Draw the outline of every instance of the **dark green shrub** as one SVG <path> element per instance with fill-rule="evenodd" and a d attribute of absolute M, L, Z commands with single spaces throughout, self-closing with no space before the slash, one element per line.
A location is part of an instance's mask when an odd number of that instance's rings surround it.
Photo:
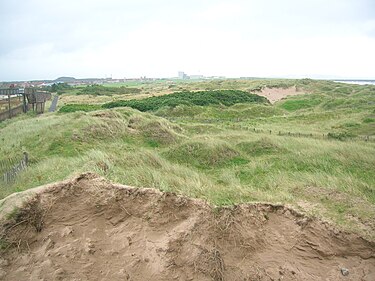
<path fill-rule="evenodd" d="M 141 90 L 137 88 L 130 88 L 122 86 L 123 87 L 107 87 L 100 85 L 94 85 L 96 84 L 87 86 L 77 93 L 77 95 L 84 95 L 105 96 L 117 95 L 132 94 L 137 94 L 141 92 Z"/>
<path fill-rule="evenodd" d="M 78 111 L 82 111 L 87 112 L 101 109 L 101 106 L 99 105 L 81 104 L 67 104 L 69 105 L 65 105 L 59 109 L 59 112 L 66 113 L 74 112 Z"/>
<path fill-rule="evenodd" d="M 375 118 L 367 117 L 369 118 L 365 118 L 363 121 L 363 123 L 374 123 L 375 122 Z"/>
<path fill-rule="evenodd" d="M 216 90 L 218 91 L 179 92 L 167 95 L 155 97 L 152 97 L 140 100 L 126 100 L 110 102 L 103 105 L 103 108 L 125 107 L 131 107 L 141 111 L 154 111 L 166 106 L 174 108 L 180 105 L 196 105 L 200 106 L 217 105 L 221 104 L 226 106 L 230 106 L 239 103 L 269 103 L 266 98 L 246 92 L 238 90 Z"/>
<path fill-rule="evenodd" d="M 349 132 L 345 131 L 341 132 L 331 132 L 327 134 L 327 137 L 333 139 L 340 140 L 344 140 L 355 137 L 355 135 Z"/>

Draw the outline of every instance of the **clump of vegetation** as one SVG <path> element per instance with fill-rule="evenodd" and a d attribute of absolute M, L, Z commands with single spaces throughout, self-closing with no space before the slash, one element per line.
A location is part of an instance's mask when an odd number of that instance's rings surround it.
<path fill-rule="evenodd" d="M 321 102 L 322 101 L 318 98 L 312 98 L 308 99 L 295 99 L 287 100 L 281 104 L 281 107 L 286 110 L 290 111 L 294 111 L 302 109 L 311 108 L 320 104 Z"/>
<path fill-rule="evenodd" d="M 352 138 L 356 136 L 356 135 L 347 131 L 342 131 L 338 132 L 330 132 L 327 134 L 328 138 L 339 140 L 344 140 Z"/>
<path fill-rule="evenodd" d="M 141 91 L 141 89 L 121 86 L 122 87 L 107 87 L 100 85 L 93 84 L 95 85 L 91 85 L 87 86 L 78 92 L 77 95 L 85 95 L 102 96 L 123 95 L 135 94 L 139 94 Z"/>
<path fill-rule="evenodd" d="M 205 169 L 210 168 L 218 167 L 232 163 L 241 162 L 239 161 L 240 153 L 225 142 L 212 140 L 210 141 L 198 140 L 196 141 L 189 141 L 178 146 L 168 151 L 167 156 L 171 161 L 175 161 L 179 163 L 183 163 L 195 166 L 196 167 Z"/>
<path fill-rule="evenodd" d="M 178 125 L 173 125 L 165 120 L 161 119 L 150 118 L 150 119 L 139 116 L 135 116 L 131 118 L 130 117 L 128 127 L 135 131 L 137 133 L 141 135 L 145 138 L 148 145 L 152 147 L 157 147 L 161 145 L 170 144 L 175 143 L 180 136 L 176 133 L 182 130 Z"/>
<path fill-rule="evenodd" d="M 363 122 L 364 123 L 375 123 L 375 118 L 368 117 L 364 119 Z"/>
<path fill-rule="evenodd" d="M 246 141 L 240 142 L 237 146 L 238 148 L 251 156 L 257 156 L 269 154 L 275 154 L 280 152 L 284 152 L 285 150 L 283 149 L 268 137 L 264 137 L 256 141 Z"/>
<path fill-rule="evenodd" d="M 62 106 L 59 110 L 59 112 L 65 113 L 69 113 L 73 112 L 82 111 L 86 112 L 93 111 L 101 109 L 101 105 L 91 104 L 69 104 Z"/>
<path fill-rule="evenodd" d="M 67 92 L 72 88 L 69 84 L 65 83 L 55 83 L 50 86 L 46 88 L 46 90 L 51 92 L 55 92 L 60 95 L 61 94 L 63 94 Z"/>
<path fill-rule="evenodd" d="M 127 107 L 131 107 L 143 111 L 155 111 L 163 107 L 174 107 L 182 105 L 192 106 L 193 105 L 204 106 L 221 104 L 227 106 L 231 106 L 238 103 L 269 103 L 266 98 L 246 92 L 237 90 L 219 90 L 215 91 L 182 92 L 180 92 L 162 96 L 152 97 L 140 100 L 129 100 L 117 101 L 104 104 L 102 108 Z"/>

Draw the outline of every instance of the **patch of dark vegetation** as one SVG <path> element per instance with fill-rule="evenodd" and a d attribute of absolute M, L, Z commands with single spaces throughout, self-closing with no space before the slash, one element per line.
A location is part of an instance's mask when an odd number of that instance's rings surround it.
<path fill-rule="evenodd" d="M 141 92 L 141 89 L 136 88 L 124 87 L 125 86 L 119 87 L 107 87 L 100 85 L 90 85 L 88 86 L 87 86 L 77 93 L 77 95 L 84 95 L 105 96 L 120 95 L 133 94 L 137 94 Z"/>
<path fill-rule="evenodd" d="M 356 137 L 356 135 L 350 132 L 346 131 L 342 131 L 340 132 L 330 132 L 327 134 L 328 138 L 334 139 L 337 140 L 345 140 L 350 139 L 354 137 Z"/>
<path fill-rule="evenodd" d="M 244 152 L 252 156 L 258 156 L 268 154 L 275 154 L 281 152 L 285 152 L 283 151 L 285 150 L 275 143 L 270 139 L 266 137 L 265 137 L 255 141 L 247 142 L 249 141 L 238 143 L 237 147 Z"/>
<path fill-rule="evenodd" d="M 375 118 L 368 117 L 364 119 L 363 122 L 364 123 L 374 123 L 375 122 Z"/>
<path fill-rule="evenodd" d="M 69 113 L 73 112 L 82 111 L 86 112 L 93 111 L 101 109 L 101 107 L 100 105 L 92 104 L 69 104 L 62 106 L 59 110 L 59 112 L 65 113 Z"/>
<path fill-rule="evenodd" d="M 307 98 L 301 99 L 293 99 L 287 100 L 281 104 L 281 107 L 286 110 L 291 111 L 295 111 L 297 110 L 311 108 L 316 106 L 320 104 L 321 103 L 321 99 L 318 97 L 314 98 L 310 97 L 308 100 Z"/>
<path fill-rule="evenodd" d="M 72 87 L 69 84 L 65 83 L 55 83 L 50 86 L 44 89 L 50 92 L 55 92 L 60 95 L 61 94 L 68 92 Z"/>
<path fill-rule="evenodd" d="M 218 90 L 216 91 L 207 91 L 189 92 L 189 91 L 173 93 L 173 94 L 155 97 L 152 97 L 140 100 L 126 100 L 110 102 L 103 105 L 103 108 L 125 107 L 131 107 L 141 111 L 154 111 L 167 106 L 173 108 L 180 105 L 187 105 L 189 106 L 196 105 L 200 106 L 217 105 L 221 104 L 227 106 L 231 106 L 238 103 L 269 103 L 267 99 L 263 97 L 243 91 L 237 90 Z"/>
<path fill-rule="evenodd" d="M 152 147 L 158 147 L 161 143 L 161 145 L 175 143 L 178 138 L 178 137 L 174 130 L 176 128 L 169 126 L 169 124 L 165 122 L 155 121 L 149 121 L 139 127 L 139 129 L 142 134 L 146 139 L 147 144 Z"/>
<path fill-rule="evenodd" d="M 246 164 L 248 161 L 240 156 L 240 153 L 225 142 L 214 142 L 214 143 L 207 141 L 190 141 L 185 143 L 184 143 L 167 152 L 167 158 L 173 161 L 184 164 L 189 164 L 198 168 L 206 169 L 208 168 L 221 167 L 229 165 L 237 165 Z"/>
<path fill-rule="evenodd" d="M 179 133 L 183 130 L 178 126 L 166 121 L 167 120 L 159 119 L 160 120 L 142 118 L 141 116 L 135 116 L 130 118 L 128 122 L 128 128 L 131 129 L 131 132 L 139 135 L 144 137 L 147 146 L 153 147 L 157 147 L 161 145 L 171 144 L 177 141 L 179 137 L 178 133 Z"/>

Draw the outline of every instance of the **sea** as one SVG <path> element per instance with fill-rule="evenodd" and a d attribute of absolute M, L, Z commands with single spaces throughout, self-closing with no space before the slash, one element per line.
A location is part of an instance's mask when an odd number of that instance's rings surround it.
<path fill-rule="evenodd" d="M 333 82 L 345 83 L 350 84 L 367 85 L 375 85 L 375 80 L 336 80 Z"/>

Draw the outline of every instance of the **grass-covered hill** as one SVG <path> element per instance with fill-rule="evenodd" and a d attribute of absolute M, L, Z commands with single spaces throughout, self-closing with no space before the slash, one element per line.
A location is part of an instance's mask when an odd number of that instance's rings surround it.
<path fill-rule="evenodd" d="M 171 104 L 158 103 L 173 95 L 163 96 L 162 100 L 152 97 L 138 102 L 156 106 L 143 112 L 127 106 L 105 109 L 94 99 L 91 104 L 74 105 L 74 112 L 52 113 L 36 116 L 22 116 L 0 123 L 0 163 L 6 163 L 10 159 L 21 159 L 23 151 L 28 151 L 30 159 L 30 166 L 17 177 L 14 183 L 6 185 L 0 181 L 0 198 L 13 192 L 60 180 L 85 171 L 93 171 L 113 181 L 129 185 L 157 188 L 207 200 L 218 205 L 228 205 L 236 203 L 260 201 L 289 204 L 308 213 L 336 222 L 345 228 L 358 231 L 374 239 L 375 197 L 375 142 L 361 140 L 354 137 L 375 136 L 375 87 L 367 86 L 346 85 L 327 81 L 299 80 L 284 80 L 279 87 L 295 85 L 307 94 L 286 98 L 272 105 L 260 99 L 256 102 L 249 102 L 245 99 L 229 104 L 207 102 L 203 104 L 193 102 L 189 91 L 177 94 L 180 101 L 186 99 L 187 103 Z M 279 135 L 279 131 L 292 133 L 299 132 L 309 134 L 301 138 L 296 135 Z M 343 138 L 322 138 L 329 134 L 345 134 Z M 256 81 L 258 87 L 262 83 L 277 87 L 273 81 Z M 214 92 L 226 93 L 227 98 L 238 91 L 218 91 Z M 203 82 L 187 85 L 192 88 L 197 87 Z M 229 80 L 224 87 L 235 82 Z"/>

